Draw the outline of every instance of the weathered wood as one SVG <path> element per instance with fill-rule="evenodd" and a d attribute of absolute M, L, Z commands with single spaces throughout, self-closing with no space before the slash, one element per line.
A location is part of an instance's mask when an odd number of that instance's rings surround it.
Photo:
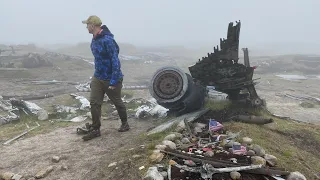
<path fill-rule="evenodd" d="M 211 160 L 202 159 L 193 157 L 186 155 L 182 155 L 182 154 L 165 151 L 160 150 L 162 151 L 161 152 L 166 154 L 173 155 L 173 156 L 185 159 L 191 160 L 195 162 L 202 163 L 210 164 L 214 166 L 215 167 L 221 168 L 226 167 L 236 167 L 243 166 L 243 165 L 236 163 L 238 164 L 232 163 L 224 163 Z M 260 169 L 249 170 L 245 170 L 246 172 L 254 174 L 267 175 L 288 175 L 291 173 L 287 171 L 284 171 L 272 168 L 258 168 Z"/>

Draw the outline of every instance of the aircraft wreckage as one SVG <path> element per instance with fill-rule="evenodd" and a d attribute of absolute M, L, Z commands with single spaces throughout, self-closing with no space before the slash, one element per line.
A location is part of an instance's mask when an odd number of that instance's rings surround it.
<path fill-rule="evenodd" d="M 235 23 L 231 22 L 229 23 L 227 35 L 227 39 L 220 39 L 220 46 L 214 47 L 214 52 L 207 55 L 193 65 L 189 67 L 190 74 L 183 72 L 179 67 L 164 67 L 160 69 L 154 74 L 150 84 L 149 90 L 151 94 L 157 101 L 161 105 L 176 115 L 180 115 L 202 108 L 204 104 L 204 100 L 207 93 L 207 86 L 214 86 L 216 91 L 219 91 L 228 94 L 228 98 L 233 101 L 246 100 L 251 105 L 255 107 L 259 107 L 264 105 L 264 101 L 260 99 L 254 87 L 256 83 L 253 79 L 252 80 L 255 67 L 250 67 L 249 57 L 247 48 L 243 48 L 244 56 L 244 64 L 238 63 L 239 45 L 239 40 L 241 23 L 240 21 Z"/>

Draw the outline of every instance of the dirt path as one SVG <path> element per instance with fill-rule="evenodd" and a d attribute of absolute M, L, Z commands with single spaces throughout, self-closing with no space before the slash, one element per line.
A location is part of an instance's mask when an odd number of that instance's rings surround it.
<path fill-rule="evenodd" d="M 102 178 L 101 175 L 108 173 L 106 168 L 110 163 L 121 160 L 117 157 L 118 149 L 121 148 L 128 148 L 139 146 L 135 140 L 137 136 L 144 132 L 152 126 L 152 121 L 138 120 L 129 119 L 129 122 L 132 128 L 129 132 L 121 133 L 117 131 L 120 122 L 116 120 L 107 120 L 102 122 L 101 137 L 85 142 L 82 141 L 81 136 L 75 134 L 75 127 L 77 126 L 71 127 L 61 128 L 47 134 L 43 134 L 17 141 L 9 146 L 4 146 L 0 145 L 0 171 L 10 171 L 25 176 L 32 176 L 42 169 L 52 165 L 56 166 L 55 170 L 52 172 L 44 179 L 49 180 L 80 180 L 103 179 L 110 179 L 106 177 Z M 55 155 L 66 158 L 57 163 L 52 163 L 51 158 Z M 69 169 L 64 171 L 58 169 L 59 165 L 67 165 Z"/>

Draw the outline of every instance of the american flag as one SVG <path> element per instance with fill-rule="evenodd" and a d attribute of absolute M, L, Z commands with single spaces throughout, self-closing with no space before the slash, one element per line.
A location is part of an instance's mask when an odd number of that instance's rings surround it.
<path fill-rule="evenodd" d="M 234 154 L 241 155 L 245 155 L 247 152 L 247 150 L 245 146 L 239 145 L 233 145 L 232 148 L 232 153 Z"/>
<path fill-rule="evenodd" d="M 221 130 L 224 126 L 222 124 L 215 120 L 214 119 L 210 119 L 209 122 L 209 130 L 214 132 L 217 131 Z"/>

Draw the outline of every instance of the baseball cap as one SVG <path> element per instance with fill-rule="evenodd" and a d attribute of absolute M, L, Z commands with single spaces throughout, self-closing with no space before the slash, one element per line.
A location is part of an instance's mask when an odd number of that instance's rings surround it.
<path fill-rule="evenodd" d="M 89 16 L 87 20 L 83 20 L 82 23 L 85 24 L 91 24 L 99 26 L 102 25 L 102 21 L 101 20 L 98 16 L 92 15 L 93 16 Z"/>

